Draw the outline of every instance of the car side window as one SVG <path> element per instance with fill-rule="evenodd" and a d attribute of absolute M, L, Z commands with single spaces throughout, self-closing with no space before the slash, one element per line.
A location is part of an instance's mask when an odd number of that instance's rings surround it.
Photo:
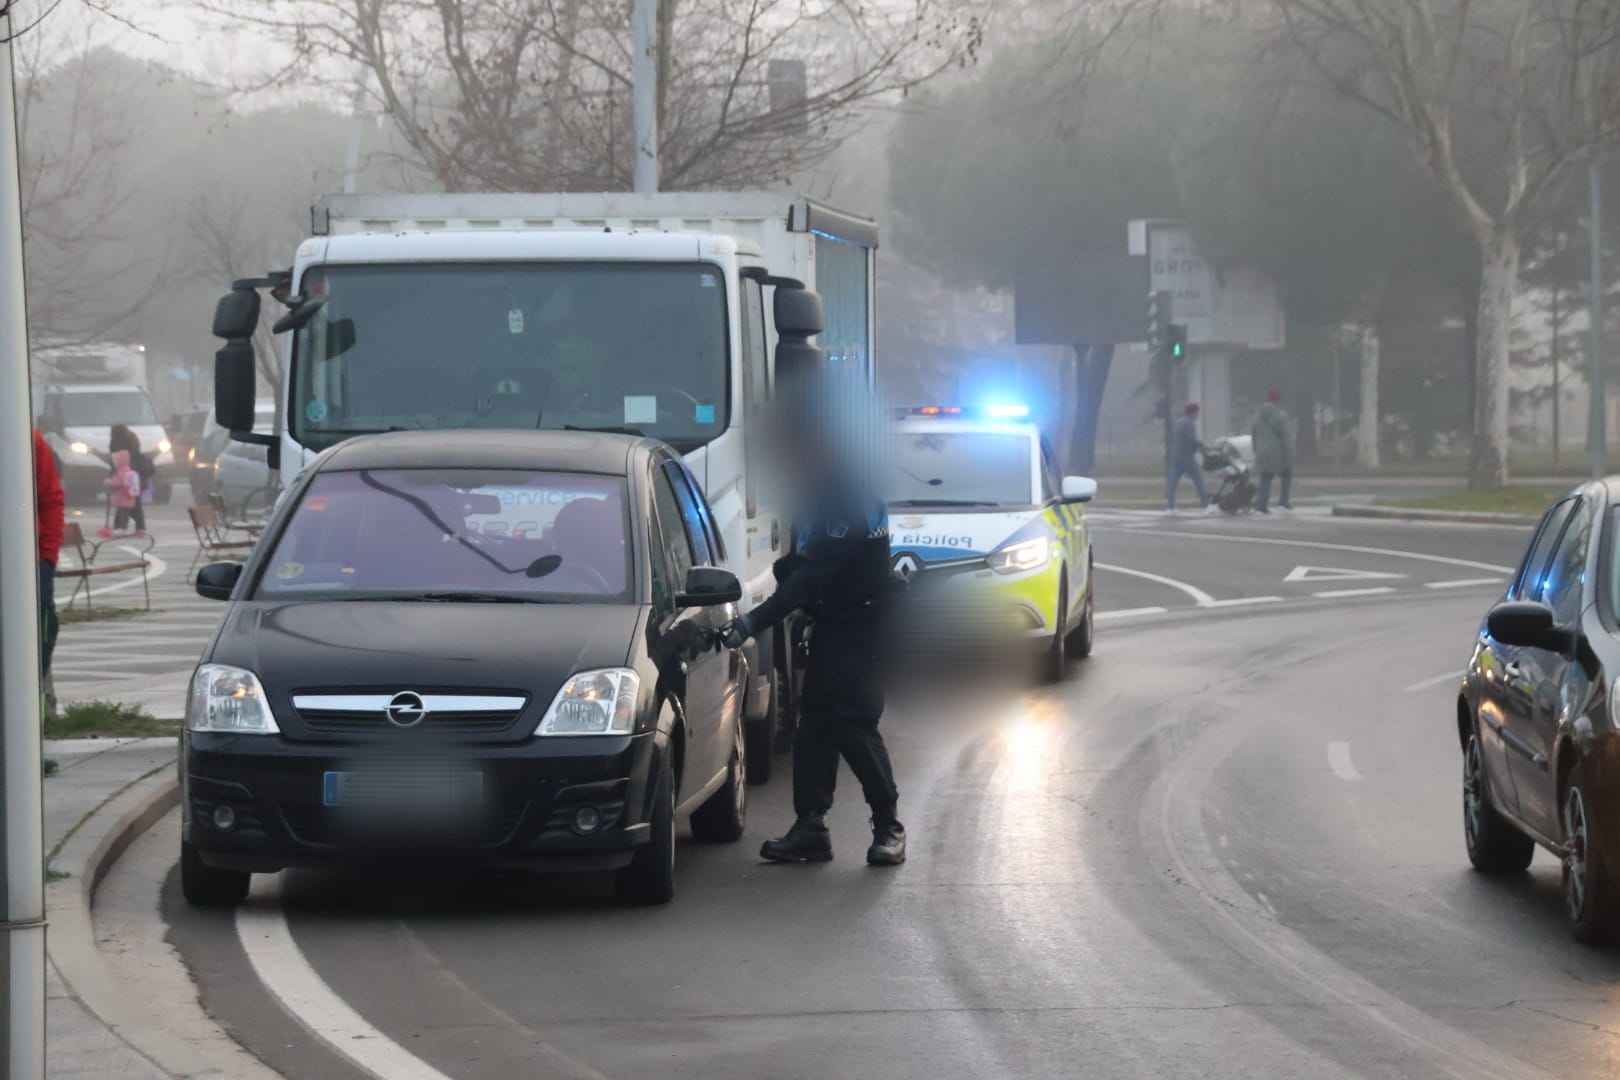
<path fill-rule="evenodd" d="M 702 509 L 683 467 L 677 462 L 665 462 L 664 471 L 672 484 L 678 501 L 682 521 L 691 540 L 692 550 L 697 565 L 712 565 L 716 562 L 710 546 Z"/>
<path fill-rule="evenodd" d="M 766 341 L 765 320 L 762 287 L 759 281 L 752 278 L 744 278 L 742 284 L 743 293 L 742 316 L 743 347 L 750 374 L 752 400 L 750 406 L 763 406 L 769 402 L 771 389 L 768 378 L 768 346 Z"/>
<path fill-rule="evenodd" d="M 714 565 L 724 565 L 726 560 L 726 549 L 711 507 L 707 502 L 695 477 L 683 464 L 679 469 L 701 518 L 705 535 Z"/>
<path fill-rule="evenodd" d="M 1048 439 L 1043 435 L 1040 440 L 1043 482 L 1042 500 L 1046 501 L 1056 497 L 1061 491 L 1061 474 L 1057 464 L 1055 454 Z"/>
<path fill-rule="evenodd" d="M 665 531 L 660 524 L 659 515 L 655 514 L 649 524 L 651 547 L 649 562 L 650 566 L 650 584 L 652 604 L 655 610 L 662 610 L 673 602 L 673 594 L 670 587 L 670 553 Z"/>
<path fill-rule="evenodd" d="M 1538 599 L 1553 609 L 1558 625 L 1566 625 L 1573 621 L 1581 609 L 1585 569 L 1592 527 L 1593 513 L 1589 500 L 1580 500 L 1570 517 L 1557 547 L 1541 577 L 1542 581 Z"/>
<path fill-rule="evenodd" d="M 1557 542 L 1569 517 L 1575 507 L 1576 499 L 1566 499 L 1548 510 L 1529 547 L 1516 576 L 1511 597 L 1520 600 L 1533 600 L 1538 598 L 1541 573 L 1554 546 Z"/>
<path fill-rule="evenodd" d="M 674 573 L 678 582 L 684 582 L 688 571 L 696 564 L 693 544 L 684 525 L 683 513 L 670 476 L 665 467 L 657 467 L 654 473 L 654 494 L 657 513 L 664 540 L 664 548 L 669 553 Z"/>

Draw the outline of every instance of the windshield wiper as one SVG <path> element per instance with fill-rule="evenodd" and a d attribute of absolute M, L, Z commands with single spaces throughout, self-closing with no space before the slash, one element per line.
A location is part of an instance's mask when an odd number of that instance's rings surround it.
<path fill-rule="evenodd" d="M 638 428 L 623 426 L 582 426 L 567 424 L 561 429 L 567 431 L 617 434 L 644 437 L 646 432 Z"/>
<path fill-rule="evenodd" d="M 540 599 L 511 594 L 463 591 L 441 591 L 394 597 L 390 599 L 410 601 L 456 603 L 498 603 L 521 604 L 547 603 Z"/>
<path fill-rule="evenodd" d="M 957 507 L 992 507 L 1004 504 L 991 501 L 936 498 L 919 499 L 890 500 L 888 505 L 892 507 L 940 506 Z"/>

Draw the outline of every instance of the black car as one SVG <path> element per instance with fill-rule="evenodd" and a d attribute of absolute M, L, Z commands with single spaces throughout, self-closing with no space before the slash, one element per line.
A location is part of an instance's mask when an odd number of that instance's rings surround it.
<path fill-rule="evenodd" d="M 251 874 L 291 867 L 342 867 L 364 860 L 459 863 L 475 868 L 615 872 L 620 894 L 647 903 L 673 896 L 676 820 L 687 813 L 697 840 L 736 841 L 745 827 L 747 766 L 741 712 L 746 675 L 741 653 L 721 647 L 716 631 L 733 615 L 740 585 L 723 567 L 696 565 L 694 551 L 725 553 L 708 507 L 682 459 L 658 441 L 617 434 L 503 431 L 398 433 L 357 438 L 324 452 L 290 491 L 246 566 L 216 562 L 200 572 L 197 591 L 231 603 L 194 676 L 182 744 L 182 885 L 192 904 L 229 904 L 245 897 Z"/>
<path fill-rule="evenodd" d="M 1464 755 L 1464 824 L 1468 854 L 1475 868 L 1491 874 L 1520 873 L 1528 867 L 1537 843 L 1561 858 L 1568 923 L 1577 941 L 1592 942 L 1608 936 L 1620 914 L 1620 704 L 1614 687 L 1620 668 L 1620 569 L 1615 566 L 1615 548 L 1620 536 L 1620 481 L 1619 477 L 1577 487 L 1545 513 L 1504 600 L 1492 608 L 1481 626 L 1457 704 L 1457 724 Z"/>

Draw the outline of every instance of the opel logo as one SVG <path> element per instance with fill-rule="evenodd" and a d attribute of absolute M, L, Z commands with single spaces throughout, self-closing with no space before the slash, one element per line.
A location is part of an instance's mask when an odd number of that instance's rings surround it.
<path fill-rule="evenodd" d="M 389 702 L 385 710 L 388 721 L 398 728 L 406 729 L 414 727 L 426 717 L 428 710 L 421 695 L 412 691 L 403 691 L 396 694 Z"/>
<path fill-rule="evenodd" d="M 893 563 L 893 572 L 903 580 L 908 580 L 918 572 L 920 568 L 917 558 L 908 552 L 897 557 Z"/>

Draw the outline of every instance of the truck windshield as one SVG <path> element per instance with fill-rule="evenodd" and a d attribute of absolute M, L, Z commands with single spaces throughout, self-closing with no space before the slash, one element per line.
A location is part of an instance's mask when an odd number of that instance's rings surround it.
<path fill-rule="evenodd" d="M 299 291 L 328 301 L 294 339 L 292 430 L 299 443 L 320 450 L 353 434 L 400 429 L 481 428 L 626 428 L 664 439 L 683 451 L 704 444 L 723 431 L 727 420 L 728 335 L 723 278 L 717 267 L 702 264 L 546 263 L 362 264 L 318 266 L 305 272 Z"/>
<path fill-rule="evenodd" d="M 91 391 L 59 394 L 62 422 L 69 427 L 98 427 L 118 424 L 133 425 L 154 425 L 158 423 L 153 407 L 143 392 L 134 388 L 126 390 Z"/>
<path fill-rule="evenodd" d="M 1032 450 L 1028 435 L 1008 433 L 934 432 L 897 434 L 890 447 L 893 472 L 887 497 L 891 507 L 924 507 L 1033 505 Z"/>

